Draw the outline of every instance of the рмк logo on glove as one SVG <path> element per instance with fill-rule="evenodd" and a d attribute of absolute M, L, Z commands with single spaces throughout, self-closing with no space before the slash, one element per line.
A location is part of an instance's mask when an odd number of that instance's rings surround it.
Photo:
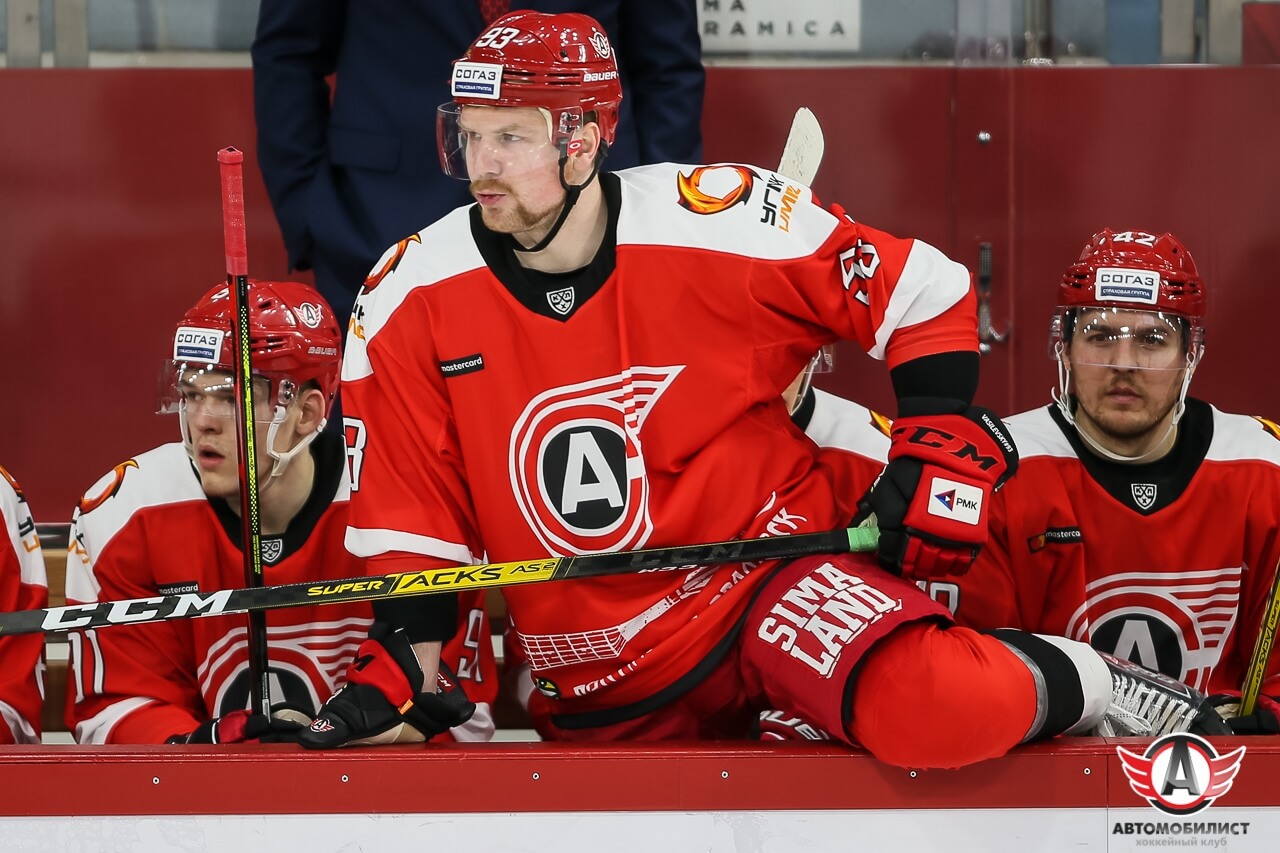
<path fill-rule="evenodd" d="M 983 498 L 982 490 L 973 486 L 940 477 L 934 477 L 929 488 L 933 499 L 928 504 L 929 514 L 971 525 L 975 525 L 979 523 Z"/>

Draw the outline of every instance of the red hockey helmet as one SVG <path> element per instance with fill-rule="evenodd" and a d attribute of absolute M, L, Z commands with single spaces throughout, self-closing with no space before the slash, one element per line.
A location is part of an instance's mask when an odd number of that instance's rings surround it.
<path fill-rule="evenodd" d="M 273 391 L 268 400 L 275 405 L 285 404 L 281 380 L 287 380 L 293 392 L 302 388 L 307 381 L 314 381 L 325 397 L 327 415 L 338 389 L 342 339 L 341 328 L 328 304 L 316 290 L 300 282 L 269 282 L 250 279 L 248 290 L 250 317 L 250 347 L 254 374 L 268 379 Z M 192 368 L 233 371 L 236 358 L 232 321 L 236 303 L 228 285 L 221 284 L 208 291 L 176 324 L 170 361 L 166 362 L 166 376 L 161 389 L 161 412 L 176 411 L 182 375 Z"/>
<path fill-rule="evenodd" d="M 1192 257 L 1180 240 L 1168 233 L 1156 235 L 1140 231 L 1115 231 L 1104 229 L 1091 237 L 1076 261 L 1064 273 L 1060 288 L 1060 303 L 1065 306 L 1108 306 L 1174 313 L 1187 318 L 1203 318 L 1205 314 L 1204 285 Z"/>
<path fill-rule="evenodd" d="M 448 116 L 462 106 L 530 107 L 545 110 L 550 116 L 551 142 L 563 152 L 573 134 L 585 123 L 587 114 L 592 112 L 606 146 L 614 142 L 622 91 L 615 53 L 601 25 L 588 15 L 573 13 L 550 14 L 517 10 L 495 21 L 453 65 L 451 81 L 452 102 L 440 108 L 440 156 L 447 174 L 459 176 L 457 163 L 449 159 L 455 148 Z"/>

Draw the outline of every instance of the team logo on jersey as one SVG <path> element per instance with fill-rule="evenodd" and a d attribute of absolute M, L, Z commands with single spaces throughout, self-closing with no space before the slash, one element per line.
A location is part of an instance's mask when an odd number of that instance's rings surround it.
<path fill-rule="evenodd" d="M 394 246 L 387 250 L 365 280 L 363 287 L 364 293 L 369 293 L 378 286 L 385 277 L 396 270 L 408 249 L 410 243 L 420 243 L 422 238 L 416 233 L 397 242 Z"/>
<path fill-rule="evenodd" d="M 1131 483 L 1131 493 L 1135 503 L 1140 509 L 1145 510 L 1149 509 L 1154 505 L 1157 495 L 1157 488 L 1156 484 L 1150 483 Z"/>
<path fill-rule="evenodd" d="M 680 172 L 677 177 L 678 203 L 691 212 L 702 215 L 709 215 L 722 212 L 740 203 L 745 204 L 750 197 L 754 183 L 761 176 L 753 170 L 744 166 L 727 164 L 695 167 L 688 177 Z"/>
<path fill-rule="evenodd" d="M 1253 416 L 1272 437 L 1280 440 L 1280 426 L 1275 422 L 1260 416 Z"/>
<path fill-rule="evenodd" d="M 645 420 L 684 366 L 635 367 L 618 374 L 545 391 L 530 401 L 512 427 L 509 451 L 509 472 L 514 495 L 524 517 L 543 545 L 556 555 L 577 554 L 640 548 L 653 530 L 648 507 L 650 489 L 641 440 Z"/>
<path fill-rule="evenodd" d="M 0 468 L 0 476 L 10 487 L 14 491 L 19 502 L 25 501 L 24 493 L 20 485 L 1 465 Z"/>
<path fill-rule="evenodd" d="M 117 494 L 121 488 L 125 475 L 130 468 L 139 468 L 135 460 L 130 459 L 115 466 L 110 474 L 104 487 L 95 495 L 85 495 L 78 504 L 78 511 L 83 515 L 92 511 Z"/>
<path fill-rule="evenodd" d="M 885 416 L 872 410 L 869 410 L 870 420 L 871 425 L 885 436 L 891 438 L 892 424 L 892 420 Z"/>
<path fill-rule="evenodd" d="M 546 295 L 549 305 L 554 311 L 563 316 L 567 316 L 573 309 L 575 302 L 575 289 L 572 287 L 567 287 L 559 290 L 548 292 Z"/>
<path fill-rule="evenodd" d="M 278 537 L 260 540 L 260 552 L 262 560 L 269 564 L 273 564 L 280 559 L 283 553 L 283 540 Z"/>
<path fill-rule="evenodd" d="M 1206 808 L 1229 791 L 1239 771 L 1246 749 L 1242 746 L 1220 757 L 1213 745 L 1201 737 L 1187 733 L 1164 735 L 1157 739 L 1141 755 L 1117 746 L 1123 770 L 1133 791 L 1157 809 L 1175 816 L 1190 815 Z"/>
<path fill-rule="evenodd" d="M 1243 570 L 1239 567 L 1210 568 L 1194 570 L 1137 572 L 1121 567 L 1098 566 L 1095 570 L 1103 576 L 1085 586 L 1085 601 L 1069 618 L 1065 633 L 1069 638 L 1090 643 L 1094 648 L 1170 676 L 1203 691 L 1207 689 L 1210 674 L 1221 658 L 1224 644 L 1237 622 Z"/>

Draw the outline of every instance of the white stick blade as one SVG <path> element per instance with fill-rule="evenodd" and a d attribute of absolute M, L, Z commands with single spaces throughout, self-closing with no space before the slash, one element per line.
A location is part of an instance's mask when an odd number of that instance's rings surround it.
<path fill-rule="evenodd" d="M 806 185 L 811 185 L 817 174 L 824 152 L 825 144 L 821 127 L 812 111 L 806 107 L 801 107 L 796 112 L 782 153 L 777 172 L 790 179 Z"/>

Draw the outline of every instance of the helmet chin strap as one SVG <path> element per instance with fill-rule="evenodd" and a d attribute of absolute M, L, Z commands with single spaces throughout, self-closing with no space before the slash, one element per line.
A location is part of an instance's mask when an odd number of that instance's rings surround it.
<path fill-rule="evenodd" d="M 586 181 L 578 185 L 569 184 L 566 177 L 568 158 L 567 150 L 561 154 L 559 161 L 559 180 L 566 193 L 565 201 L 555 222 L 546 236 L 533 247 L 526 248 L 513 240 L 515 251 L 525 253 L 536 253 L 546 248 L 559 232 L 579 198 L 582 190 L 596 177 L 606 149 L 602 147 L 600 155 L 593 159 L 591 172 Z"/>
<path fill-rule="evenodd" d="M 276 451 L 275 442 L 280 426 L 285 422 L 288 406 L 277 405 L 266 438 L 269 456 L 273 461 L 272 470 L 266 478 L 260 478 L 259 487 L 259 494 L 264 493 L 285 471 L 294 458 L 311 444 L 324 429 L 328 419 L 322 418 L 314 431 L 304 437 L 292 448 L 286 451 Z M 194 460 L 194 446 L 185 412 L 179 412 L 179 422 L 183 445 L 189 457 Z"/>
<path fill-rule="evenodd" d="M 1185 400 L 1197 359 L 1188 356 L 1189 363 L 1185 369 L 1178 400 L 1165 433 L 1149 450 L 1136 456 L 1128 456 L 1116 453 L 1105 447 L 1075 420 L 1072 404 L 1073 399 L 1068 390 L 1070 381 L 1070 369 L 1064 357 L 1065 346 L 1059 342 L 1055 348 L 1057 357 L 1059 384 L 1052 397 L 1062 415 L 1076 430 L 1081 439 L 1097 454 L 1110 460 L 1125 464 L 1141 464 L 1159 458 L 1168 452 L 1171 436 L 1176 436 L 1177 426 L 1186 409 Z"/>

